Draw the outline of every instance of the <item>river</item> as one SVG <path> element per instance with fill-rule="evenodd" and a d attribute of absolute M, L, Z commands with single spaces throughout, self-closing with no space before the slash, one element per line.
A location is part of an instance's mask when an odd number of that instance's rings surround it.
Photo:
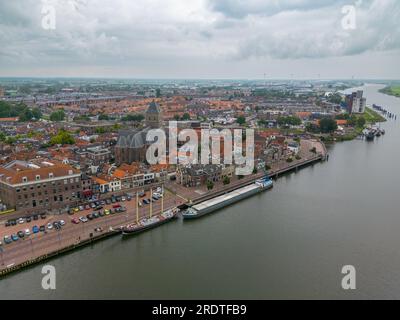
<path fill-rule="evenodd" d="M 41 285 L 41 269 L 44 264 L 34 266 L 0 280 L 0 299 L 22 298 L 31 299 L 88 299 L 92 298 L 151 299 L 283 299 L 287 298 L 302 299 L 363 299 L 400 298 L 400 198 L 399 193 L 400 121 L 390 120 L 383 125 L 387 134 L 371 142 L 357 140 L 335 144 L 329 148 L 329 161 L 311 166 L 280 178 L 272 190 L 258 195 L 195 221 L 176 221 L 127 240 L 115 237 L 45 262 L 56 267 L 56 290 L 42 290 Z M 367 85 L 363 87 L 368 104 L 377 103 L 400 115 L 400 99 L 379 93 L 380 85 Z M 356 290 L 343 290 L 341 268 L 345 265 L 353 265 L 357 272 Z"/>

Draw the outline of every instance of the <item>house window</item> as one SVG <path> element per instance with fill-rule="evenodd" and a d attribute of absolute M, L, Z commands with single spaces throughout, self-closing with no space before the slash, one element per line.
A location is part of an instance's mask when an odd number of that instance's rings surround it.
<path fill-rule="evenodd" d="M 36 181 L 39 181 L 40 179 L 40 175 L 36 175 L 35 179 L 36 177 Z"/>
<path fill-rule="evenodd" d="M 49 177 L 50 179 L 54 177 L 53 173 L 49 173 Z"/>
<path fill-rule="evenodd" d="M 22 180 L 24 182 L 28 182 L 28 181 L 27 177 L 23 177 Z"/>

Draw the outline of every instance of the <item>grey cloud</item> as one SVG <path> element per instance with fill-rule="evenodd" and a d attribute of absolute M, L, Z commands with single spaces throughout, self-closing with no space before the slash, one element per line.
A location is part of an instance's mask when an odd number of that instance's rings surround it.
<path fill-rule="evenodd" d="M 314 10 L 335 5 L 336 6 L 345 3 L 349 3 L 349 0 L 321 0 L 317 1 L 313 0 L 281 0 L 277 1 L 261 0 L 249 0 L 245 1 L 237 0 L 209 0 L 209 5 L 211 9 L 221 13 L 228 17 L 237 18 L 243 18 L 249 15 L 260 15 L 271 16 L 281 12 L 292 11 L 301 11 Z"/>
<path fill-rule="evenodd" d="M 270 56 L 274 58 L 282 59 L 318 58 L 337 56 L 345 56 L 361 54 L 370 51 L 380 51 L 400 49 L 400 32 L 398 25 L 400 10 L 400 2 L 393 0 L 377 0 L 369 3 L 369 6 L 358 7 L 356 13 L 357 28 L 353 30 L 343 30 L 341 26 L 342 15 L 339 7 L 336 13 L 318 11 L 314 13 L 303 14 L 298 12 L 290 15 L 280 15 L 279 19 L 273 20 L 266 27 L 271 27 L 270 32 L 256 32 L 239 44 L 236 58 L 245 59 L 251 57 Z M 297 27 L 293 28 L 285 28 L 284 24 Z M 274 23 L 276 28 L 271 28 Z"/>

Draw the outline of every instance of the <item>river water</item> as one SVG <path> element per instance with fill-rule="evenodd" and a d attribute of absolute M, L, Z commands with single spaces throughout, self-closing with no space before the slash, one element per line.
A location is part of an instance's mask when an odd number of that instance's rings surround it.
<path fill-rule="evenodd" d="M 336 144 L 329 149 L 330 157 L 328 162 L 320 163 L 280 178 L 272 190 L 258 195 L 195 221 L 176 221 L 127 240 L 114 237 L 46 262 L 56 267 L 56 290 L 45 291 L 41 287 L 41 264 L 11 275 L 0 281 L 0 298 L 81 299 L 97 298 L 148 299 L 249 299 L 320 298 L 335 299 L 400 298 L 400 195 L 399 191 L 400 121 L 390 120 L 383 125 L 387 134 L 371 142 L 357 140 Z M 378 93 L 379 85 L 365 85 L 364 90 L 368 104 L 377 103 L 400 115 L 400 99 Z M 341 287 L 341 270 L 343 265 L 353 265 L 357 272 L 357 290 L 344 291 Z"/>

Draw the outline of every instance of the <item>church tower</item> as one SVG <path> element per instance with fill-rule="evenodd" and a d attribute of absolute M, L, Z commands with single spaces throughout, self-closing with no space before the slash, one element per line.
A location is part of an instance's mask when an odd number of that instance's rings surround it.
<path fill-rule="evenodd" d="M 161 109 L 155 101 L 153 100 L 149 105 L 145 115 L 146 126 L 152 128 L 161 128 L 163 123 L 162 118 L 162 113 Z"/>

